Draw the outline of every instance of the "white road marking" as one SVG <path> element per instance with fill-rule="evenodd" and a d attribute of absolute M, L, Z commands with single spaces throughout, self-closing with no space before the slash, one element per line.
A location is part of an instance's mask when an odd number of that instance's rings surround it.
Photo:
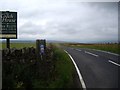
<path fill-rule="evenodd" d="M 86 90 L 86 86 L 81 74 L 74 60 L 70 54 L 65 50 L 64 50 L 69 56 L 71 59 L 77 71 L 79 78 L 80 81 L 82 85 L 83 90 Z"/>
<path fill-rule="evenodd" d="M 98 55 L 85 51 L 85 53 L 98 57 Z"/>
<path fill-rule="evenodd" d="M 76 50 L 81 51 L 80 49 L 76 49 Z"/>
<path fill-rule="evenodd" d="M 106 51 L 101 50 L 91 49 L 93 50 L 102 52 L 114 55 L 119 56 L 119 54 L 113 53 Z M 89 48 L 89 50 L 90 50 L 90 49 Z"/>
<path fill-rule="evenodd" d="M 120 66 L 120 64 L 117 63 L 110 60 L 107 61 L 115 65 Z"/>

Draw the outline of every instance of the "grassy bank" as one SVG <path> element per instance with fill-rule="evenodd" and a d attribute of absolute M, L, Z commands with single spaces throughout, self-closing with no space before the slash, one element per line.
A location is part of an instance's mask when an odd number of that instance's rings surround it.
<path fill-rule="evenodd" d="M 59 88 L 69 88 L 74 86 L 73 79 L 75 78 L 73 77 L 74 71 L 74 67 L 72 63 L 72 62 L 69 57 L 62 49 L 55 47 L 53 51 L 54 51 L 54 55 L 55 65 L 55 73 L 56 77 L 54 82 L 54 80 L 50 80 L 52 81 L 50 85 L 50 87 Z"/>
<path fill-rule="evenodd" d="M 67 46 L 75 47 L 80 48 L 87 48 L 101 50 L 108 51 L 114 53 L 120 54 L 120 47 L 119 49 L 120 45 L 116 44 L 83 44 L 85 45 L 79 44 L 67 44 Z"/>

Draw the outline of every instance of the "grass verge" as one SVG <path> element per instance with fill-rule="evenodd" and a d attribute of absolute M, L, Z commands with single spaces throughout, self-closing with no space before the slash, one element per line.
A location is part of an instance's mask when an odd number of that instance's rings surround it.
<path fill-rule="evenodd" d="M 69 88 L 73 87 L 73 78 L 74 80 L 73 75 L 74 71 L 74 67 L 72 63 L 72 62 L 69 57 L 62 49 L 56 47 L 55 46 L 53 50 L 54 52 L 54 58 L 53 58 L 55 61 L 55 74 L 56 76 L 54 81 L 53 79 L 49 87 L 52 88 L 50 87 L 59 88 Z"/>

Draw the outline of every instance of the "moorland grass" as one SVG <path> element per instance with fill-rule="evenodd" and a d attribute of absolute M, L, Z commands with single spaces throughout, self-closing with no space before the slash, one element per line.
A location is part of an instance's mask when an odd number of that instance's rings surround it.
<path fill-rule="evenodd" d="M 78 48 L 85 48 L 94 49 L 106 51 L 118 54 L 120 54 L 120 47 L 119 49 L 120 45 L 118 44 L 83 44 L 85 45 L 79 44 L 73 45 L 71 44 L 66 45 L 68 46 Z"/>

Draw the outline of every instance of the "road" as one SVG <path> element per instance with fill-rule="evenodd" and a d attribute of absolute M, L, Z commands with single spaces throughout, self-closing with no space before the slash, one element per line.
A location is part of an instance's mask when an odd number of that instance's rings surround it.
<path fill-rule="evenodd" d="M 120 67 L 120 62 L 118 61 L 118 57 L 120 56 L 104 52 L 88 49 L 73 48 L 65 47 L 64 49 L 71 55 L 77 66 L 81 74 L 83 79 L 86 86 L 86 88 L 118 88 L 119 86 L 119 80 L 118 76 L 120 75 L 119 73 Z"/>

